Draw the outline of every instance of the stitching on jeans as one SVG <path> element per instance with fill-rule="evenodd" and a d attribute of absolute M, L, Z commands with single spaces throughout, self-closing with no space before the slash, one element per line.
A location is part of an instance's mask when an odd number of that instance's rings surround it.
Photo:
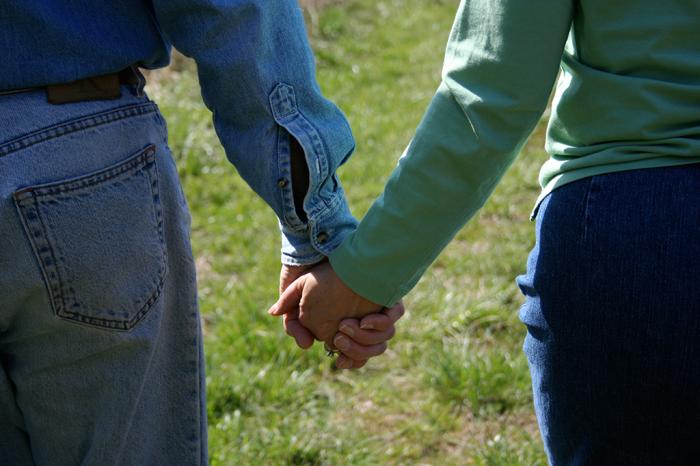
<path fill-rule="evenodd" d="M 38 223 L 42 231 L 43 235 L 41 239 L 48 251 L 51 261 L 51 266 L 47 267 L 45 263 L 42 262 L 41 266 L 48 268 L 49 273 L 53 270 L 55 278 L 51 279 L 52 285 L 52 289 L 57 289 L 59 294 L 53 297 L 55 309 L 60 313 L 60 310 L 66 308 L 65 295 L 59 270 L 58 269 L 55 251 L 49 239 L 48 229 L 46 227 L 46 223 L 39 207 L 39 202 L 33 195 L 32 197 L 33 205 Z"/>
<path fill-rule="evenodd" d="M 153 170 L 158 170 L 155 161 L 155 149 L 151 145 L 137 156 L 123 164 L 87 177 L 70 182 L 64 187 L 65 182 L 58 182 L 56 186 L 30 188 L 15 194 L 15 201 L 27 226 L 34 222 L 38 223 L 42 231 L 41 237 L 35 237 L 31 227 L 27 231 L 45 277 L 54 312 L 57 316 L 89 325 L 116 330 L 130 330 L 146 315 L 161 294 L 167 272 L 167 252 L 164 247 L 163 217 L 159 194 L 157 171 L 155 176 L 147 169 L 150 164 Z M 155 291 L 133 317 L 127 321 L 90 316 L 69 310 L 66 301 L 65 280 L 61 279 L 56 259 L 55 246 L 49 240 L 49 232 L 41 216 L 38 197 L 47 197 L 88 187 L 115 179 L 124 173 L 128 173 L 130 178 L 143 173 L 149 185 L 162 255 Z M 42 258 L 49 253 L 52 265 L 46 265 Z M 27 212 L 33 209 L 35 218 L 31 219 L 27 216 Z M 55 278 L 51 278 L 51 272 L 55 273 Z M 77 302 L 77 298 L 73 295 L 73 301 Z M 46 253 L 41 252 L 46 247 Z"/>
<path fill-rule="evenodd" d="M 128 162 L 110 169 L 70 181 L 63 181 L 33 188 L 29 188 L 34 196 L 38 196 L 42 197 L 65 193 L 86 188 L 112 180 L 124 174 L 128 174 L 130 177 L 144 170 L 147 165 L 154 162 L 153 153 L 149 148 L 144 152 Z M 19 194 L 20 202 L 24 202 L 23 194 Z M 126 173 L 137 167 L 139 168 L 132 173 Z"/>
<path fill-rule="evenodd" d="M 159 280 L 156 286 L 157 291 L 153 300 L 154 303 L 161 291 L 168 271 L 168 260 L 167 247 L 165 247 L 165 238 L 163 210 L 160 198 L 158 168 L 155 162 L 155 148 L 151 151 L 148 151 L 144 154 L 153 165 L 152 171 L 145 171 L 146 176 L 149 178 L 152 197 L 152 208 L 157 224 L 158 236 L 162 251 L 162 256 L 161 267 L 159 270 Z M 137 316 L 139 321 L 148 310 L 149 310 L 153 303 L 147 302 Z M 135 321 L 131 324 L 133 325 L 138 321 Z M 146 304 L 148 304 L 148 308 L 145 308 Z"/>
<path fill-rule="evenodd" d="M 49 288 L 49 292 L 53 309 L 58 314 L 66 307 L 60 274 L 57 266 L 56 255 L 52 246 L 48 239 L 48 232 L 43 219 L 36 199 L 32 197 L 31 209 L 33 210 L 34 216 L 33 220 L 28 219 L 27 223 L 32 222 L 36 224 L 40 230 L 41 235 L 35 236 L 33 231 L 30 232 L 33 245 L 36 240 L 40 240 L 40 248 L 35 248 L 38 254 L 41 269 L 46 271 L 45 275 Z M 51 261 L 51 265 L 47 265 L 44 260 L 47 256 Z M 46 253 L 41 251 L 46 248 Z"/>
<path fill-rule="evenodd" d="M 156 112 L 156 108 L 155 104 L 151 102 L 121 107 L 104 112 L 94 114 L 81 118 L 60 123 L 19 137 L 4 143 L 0 147 L 0 157 L 3 157 L 36 144 L 67 135 L 75 132 L 121 120 L 130 117 L 143 115 Z"/>

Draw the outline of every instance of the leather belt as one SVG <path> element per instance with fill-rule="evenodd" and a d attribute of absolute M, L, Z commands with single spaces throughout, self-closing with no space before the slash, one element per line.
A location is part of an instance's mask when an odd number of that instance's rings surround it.
<path fill-rule="evenodd" d="M 132 66 L 119 72 L 100 76 L 86 78 L 66 83 L 3 91 L 0 91 L 0 96 L 10 95 L 39 90 L 46 90 L 48 102 L 54 104 L 62 104 L 94 100 L 111 100 L 121 98 L 121 84 L 131 85 L 135 87 L 138 95 L 142 95 L 145 79 L 136 66 Z"/>

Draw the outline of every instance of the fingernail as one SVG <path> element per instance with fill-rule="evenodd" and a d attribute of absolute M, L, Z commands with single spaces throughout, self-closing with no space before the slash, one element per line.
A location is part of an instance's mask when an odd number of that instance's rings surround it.
<path fill-rule="evenodd" d="M 374 325 L 371 323 L 362 323 L 360 326 L 361 329 L 368 330 L 374 329 Z"/>
<path fill-rule="evenodd" d="M 273 305 L 271 308 L 269 308 L 267 312 L 271 315 L 274 314 L 275 310 L 276 310 L 276 306 Z"/>
<path fill-rule="evenodd" d="M 348 350 L 350 347 L 350 342 L 346 337 L 342 336 L 339 336 L 334 339 L 334 344 L 339 350 L 344 351 Z"/>
<path fill-rule="evenodd" d="M 341 324 L 339 330 L 349 336 L 352 337 L 354 336 L 354 329 L 349 325 L 345 324 Z"/>

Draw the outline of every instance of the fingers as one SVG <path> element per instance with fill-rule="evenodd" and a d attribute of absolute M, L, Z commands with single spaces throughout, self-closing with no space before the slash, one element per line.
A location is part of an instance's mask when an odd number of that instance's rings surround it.
<path fill-rule="evenodd" d="M 286 290 L 288 286 L 301 276 L 306 273 L 313 269 L 313 268 L 319 264 L 297 265 L 291 265 L 283 264 L 280 271 L 279 292 L 281 294 Z"/>
<path fill-rule="evenodd" d="M 361 329 L 368 330 L 377 330 L 384 331 L 392 328 L 394 323 L 404 315 L 405 311 L 403 304 L 400 302 L 390 308 L 382 311 L 382 312 L 370 314 L 361 319 L 359 325 Z"/>
<path fill-rule="evenodd" d="M 336 367 L 343 369 L 350 369 L 363 367 L 369 358 L 379 355 L 386 351 L 387 343 L 395 334 L 394 323 L 404 315 L 405 311 L 404 305 L 400 302 L 394 306 L 379 313 L 375 313 L 365 316 L 362 320 L 352 319 L 346 319 L 341 322 L 339 332 L 334 336 L 333 344 L 342 352 L 336 362 Z"/>
<path fill-rule="evenodd" d="M 302 276 L 287 287 L 281 295 L 278 301 L 268 310 L 268 314 L 275 316 L 279 316 L 293 311 L 298 310 L 300 301 L 301 301 L 306 276 Z"/>
<path fill-rule="evenodd" d="M 357 361 L 353 360 L 342 354 L 338 356 L 335 362 L 336 367 L 340 369 L 357 369 L 363 367 L 367 362 L 367 360 L 363 360 Z"/>
<path fill-rule="evenodd" d="M 333 339 L 333 345 L 337 348 L 346 356 L 356 361 L 366 360 L 379 355 L 385 352 L 387 348 L 387 342 L 382 342 L 377 344 L 367 345 L 358 344 L 348 337 L 342 334 L 337 334 Z"/>
<path fill-rule="evenodd" d="M 391 322 L 386 330 L 365 330 L 360 327 L 360 321 L 353 319 L 344 319 L 339 326 L 339 331 L 346 335 L 356 342 L 362 345 L 373 345 L 388 341 L 395 335 L 395 328 Z M 389 317 L 383 315 L 380 315 L 385 321 L 389 321 Z"/>
<path fill-rule="evenodd" d="M 392 324 L 398 321 L 405 313 L 405 309 L 402 301 L 400 301 L 390 308 L 382 312 L 392 320 Z"/>
<path fill-rule="evenodd" d="M 289 336 L 293 337 L 297 345 L 298 346 L 303 349 L 309 349 L 314 343 L 315 339 L 313 335 L 309 330 L 302 326 L 298 319 L 298 310 L 284 315 L 284 325 L 286 332 Z"/>
<path fill-rule="evenodd" d="M 290 284 L 294 282 L 298 277 L 292 276 L 281 276 L 280 278 L 279 289 L 279 293 L 280 295 L 288 288 Z"/>
<path fill-rule="evenodd" d="M 364 366 L 365 366 L 368 361 L 369 360 L 363 360 L 359 361 L 353 361 L 353 369 L 358 369 Z"/>
<path fill-rule="evenodd" d="M 393 322 L 390 317 L 382 312 L 367 315 L 358 322 L 358 328 L 368 331 L 385 331 L 393 326 Z"/>

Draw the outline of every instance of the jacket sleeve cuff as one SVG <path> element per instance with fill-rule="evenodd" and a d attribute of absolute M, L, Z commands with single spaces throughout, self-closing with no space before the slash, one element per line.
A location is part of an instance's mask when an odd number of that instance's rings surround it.
<path fill-rule="evenodd" d="M 301 230 L 293 230 L 280 223 L 280 228 L 282 235 L 281 261 L 284 265 L 306 265 L 319 262 L 332 253 L 343 241 L 348 235 L 356 229 L 358 222 L 351 213 L 341 189 L 332 199 L 329 208 L 323 211 L 316 213 L 310 217 L 305 229 Z"/>
<path fill-rule="evenodd" d="M 285 233 L 282 228 L 281 242 L 282 240 L 281 257 L 282 264 L 294 266 L 309 265 L 317 263 L 323 260 L 325 256 L 317 251 L 312 247 L 311 242 L 307 236 L 298 236 L 293 233 Z"/>

